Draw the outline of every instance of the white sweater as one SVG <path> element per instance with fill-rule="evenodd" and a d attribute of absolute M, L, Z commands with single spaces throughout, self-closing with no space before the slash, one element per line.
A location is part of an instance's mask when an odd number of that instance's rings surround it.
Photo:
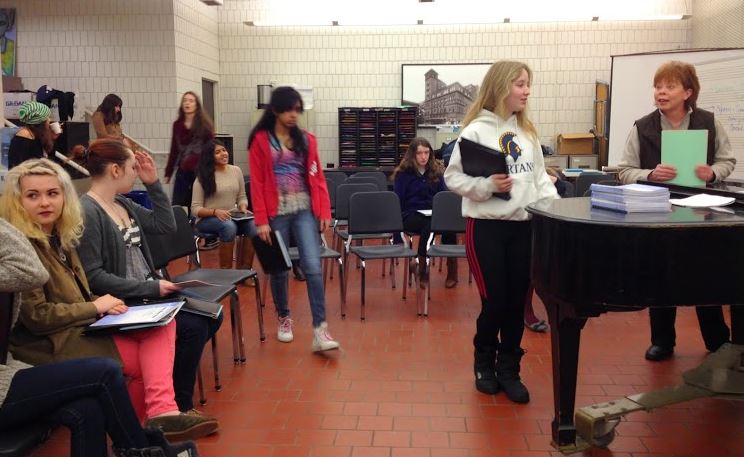
<path fill-rule="evenodd" d="M 502 142 L 507 144 L 511 138 L 512 145 L 508 146 L 513 155 L 507 155 L 507 165 L 513 181 L 510 200 L 505 200 L 492 196 L 496 189 L 492 180 L 488 178 L 469 176 L 463 172 L 459 146 L 459 142 L 455 145 L 449 164 L 444 174 L 445 182 L 449 189 L 463 197 L 462 216 L 483 219 L 515 220 L 519 221 L 530 219 L 530 215 L 525 210 L 526 206 L 536 202 L 541 205 L 558 198 L 558 194 L 545 169 L 541 148 L 538 140 L 531 140 L 528 134 L 518 127 L 515 114 L 505 120 L 487 110 L 482 110 L 476 119 L 463 129 L 460 138 L 465 138 L 483 145 L 503 152 Z"/>

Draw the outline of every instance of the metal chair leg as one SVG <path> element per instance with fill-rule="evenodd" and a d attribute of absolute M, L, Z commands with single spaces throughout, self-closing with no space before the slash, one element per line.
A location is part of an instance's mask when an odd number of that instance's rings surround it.
<path fill-rule="evenodd" d="M 346 277 L 345 279 L 343 264 L 341 258 L 337 258 L 338 266 L 340 301 L 341 316 L 344 320 L 346 316 Z"/>
<path fill-rule="evenodd" d="M 236 291 L 231 294 L 230 301 L 232 317 L 237 323 L 237 337 L 239 357 L 239 361 L 242 365 L 246 362 L 244 338 L 242 319 L 242 315 L 238 293 Z"/>
<path fill-rule="evenodd" d="M 362 260 L 361 263 L 361 320 L 364 321 L 365 319 L 365 272 L 366 270 L 365 265 L 365 261 Z"/>
<path fill-rule="evenodd" d="M 218 354 L 217 341 L 216 336 L 211 337 L 212 353 L 213 365 L 215 384 L 215 390 L 219 392 L 222 388 L 220 379 L 219 368 L 219 359 Z"/>
<path fill-rule="evenodd" d="M 255 292 L 257 311 L 257 316 L 259 329 L 259 333 L 260 341 L 263 342 L 266 340 L 264 325 L 264 319 L 263 312 L 264 304 L 262 295 L 259 284 L 258 274 L 256 273 L 255 279 L 254 279 L 256 283 Z"/>
<path fill-rule="evenodd" d="M 203 384 L 203 379 L 202 375 L 201 364 L 199 364 L 197 371 L 197 383 L 199 394 L 199 402 L 201 406 L 206 405 L 207 401 Z"/>

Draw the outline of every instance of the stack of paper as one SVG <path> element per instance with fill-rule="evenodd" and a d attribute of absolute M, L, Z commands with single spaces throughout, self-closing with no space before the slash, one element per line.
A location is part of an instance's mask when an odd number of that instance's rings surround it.
<path fill-rule="evenodd" d="M 633 184 L 617 186 L 604 185 L 600 184 L 591 184 L 591 206 L 595 207 L 628 213 L 645 212 L 671 212 L 670 193 L 668 188 L 638 184 Z"/>

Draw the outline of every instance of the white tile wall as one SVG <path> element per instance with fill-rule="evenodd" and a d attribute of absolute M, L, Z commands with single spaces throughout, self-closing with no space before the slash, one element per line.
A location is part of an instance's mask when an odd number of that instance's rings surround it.
<path fill-rule="evenodd" d="M 702 48 L 713 47 L 744 47 L 744 0 L 694 0 L 692 4 L 692 36 L 693 46 Z"/>
<path fill-rule="evenodd" d="M 114 92 L 123 98 L 123 125 L 126 132 L 155 150 L 164 151 L 169 147 L 170 123 L 174 116 L 173 96 L 176 92 L 176 68 L 175 61 L 173 0 L 14 0 L 0 0 L 0 8 L 12 7 L 17 9 L 17 74 L 22 77 L 25 88 L 35 90 L 42 85 L 47 84 L 59 90 L 76 92 L 76 104 L 95 109 L 106 94 Z"/>
<path fill-rule="evenodd" d="M 206 5 L 198 0 L 174 0 L 175 42 L 176 76 L 176 107 L 180 100 L 180 96 L 187 91 L 193 91 L 201 95 L 202 87 L 202 78 L 218 82 L 220 81 L 220 54 L 218 34 L 218 9 Z"/>
<path fill-rule="evenodd" d="M 692 21 L 668 22 L 620 22 L 378 27 L 319 27 L 249 28 L 241 22 L 266 17 L 270 0 L 226 0 L 224 7 L 209 7 L 196 0 L 0 0 L 0 7 L 15 7 L 18 12 L 18 71 L 27 88 L 35 89 L 44 84 L 76 92 L 86 105 L 95 108 L 106 93 L 115 92 L 124 98 L 124 128 L 157 151 L 168 151 L 170 130 L 181 94 L 187 90 L 201 91 L 201 78 L 218 81 L 218 129 L 234 134 L 237 151 L 244 150 L 256 101 L 256 85 L 273 81 L 314 86 L 316 105 L 312 129 L 318 134 L 323 162 L 337 162 L 337 107 L 342 106 L 393 106 L 400 103 L 400 64 L 404 63 L 487 62 L 505 58 L 525 60 L 535 71 L 531 111 L 544 143 L 552 145 L 559 132 L 587 131 L 592 125 L 592 104 L 595 79 L 609 80 L 610 55 L 701 46 L 744 46 L 744 4 L 739 0 L 694 0 Z M 237 152 L 237 162 L 245 164 L 245 155 Z"/>
<path fill-rule="evenodd" d="M 499 59 L 518 59 L 527 62 L 535 72 L 531 104 L 531 117 L 536 123 L 543 142 L 554 146 L 556 134 L 563 132 L 586 132 L 592 127 L 594 84 L 597 79 L 609 81 L 611 55 L 638 52 L 687 48 L 691 45 L 690 21 L 664 22 L 620 22 L 374 27 L 252 27 L 243 25 L 243 21 L 260 19 L 268 14 L 266 0 L 226 0 L 220 11 L 219 25 L 221 82 L 221 113 L 223 130 L 233 132 L 237 149 L 245 146 L 250 128 L 251 111 L 256 105 L 256 85 L 273 81 L 309 85 L 315 88 L 315 124 L 312 128 L 318 136 L 322 162 L 337 162 L 337 108 L 341 106 L 398 106 L 401 98 L 401 63 L 492 62 Z"/>

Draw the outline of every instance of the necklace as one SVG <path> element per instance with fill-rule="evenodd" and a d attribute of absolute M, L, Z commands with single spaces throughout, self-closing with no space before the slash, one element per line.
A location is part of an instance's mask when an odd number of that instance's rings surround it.
<path fill-rule="evenodd" d="M 128 228 L 127 219 L 122 217 L 115 202 L 114 202 L 113 206 L 107 202 L 98 194 L 92 190 L 88 190 L 90 194 L 95 197 L 94 199 L 101 204 L 109 215 L 119 227 Z"/>

